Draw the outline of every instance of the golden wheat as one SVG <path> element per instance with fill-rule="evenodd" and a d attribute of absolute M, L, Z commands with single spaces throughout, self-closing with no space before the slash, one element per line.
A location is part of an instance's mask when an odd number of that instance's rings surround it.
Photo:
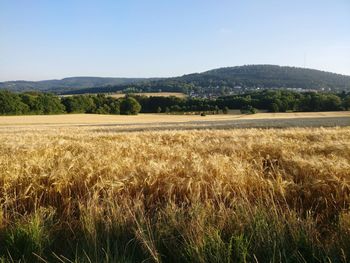
<path fill-rule="evenodd" d="M 38 198 L 48 205 L 59 206 L 69 205 L 72 196 L 85 200 L 97 197 L 100 192 L 106 198 L 132 198 L 143 195 L 146 203 L 156 205 L 159 201 L 191 202 L 219 200 L 229 203 L 237 197 L 242 197 L 254 199 L 264 198 L 272 193 L 277 198 L 294 201 L 303 198 L 311 202 L 323 196 L 328 207 L 348 203 L 348 197 L 350 174 L 350 128 L 264 130 L 194 131 L 143 132 L 139 133 L 117 134 L 92 131 L 83 128 L 67 129 L 53 129 L 48 132 L 25 131 L 15 134 L 3 132 L 0 136 L 0 152 L 2 200 L 5 206 L 14 205 L 26 209 L 40 205 Z"/>
<path fill-rule="evenodd" d="M 215 219 L 215 225 L 227 230 L 228 219 L 237 216 L 237 210 L 240 205 L 246 210 L 251 210 L 245 219 L 240 218 L 236 229 L 244 228 L 238 224 L 246 220 L 260 207 L 266 207 L 280 216 L 289 214 L 289 225 L 293 216 L 307 219 L 311 215 L 313 222 L 321 227 L 340 218 L 343 229 L 349 229 L 350 179 L 350 128 L 313 128 L 217 130 L 114 133 L 105 129 L 101 131 L 91 128 L 62 128 L 14 129 L 0 133 L 0 229 L 5 229 L 22 216 L 29 215 L 46 208 L 52 211 L 61 226 L 68 224 L 70 229 L 84 229 L 86 235 L 97 238 L 98 232 L 95 225 L 98 218 L 111 228 L 119 221 L 122 226 L 132 221 L 137 229 L 135 236 L 140 239 L 155 261 L 160 261 L 160 256 L 155 247 L 155 237 L 146 234 L 151 232 L 148 219 L 152 214 L 169 209 L 176 213 L 187 207 L 204 206 L 207 214 L 220 214 L 220 219 Z M 195 218 L 189 219 L 190 229 L 177 225 L 184 235 L 192 237 L 199 244 L 203 244 L 198 239 L 205 224 L 198 213 Z M 167 223 L 175 225 L 178 219 L 167 218 Z M 320 233 L 314 235 L 318 241 Z M 202 216 L 208 221 L 208 216 Z"/>

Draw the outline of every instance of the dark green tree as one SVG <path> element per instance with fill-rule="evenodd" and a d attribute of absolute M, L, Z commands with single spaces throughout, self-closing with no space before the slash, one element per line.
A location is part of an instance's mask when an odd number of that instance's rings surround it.
<path fill-rule="evenodd" d="M 224 115 L 225 114 L 228 114 L 229 110 L 230 109 L 226 106 L 225 106 L 222 111 Z"/>
<path fill-rule="evenodd" d="M 28 105 L 22 102 L 21 98 L 18 94 L 12 93 L 8 91 L 0 91 L 0 114 L 3 115 L 13 115 L 24 114 L 28 113 L 30 109 Z"/>
<path fill-rule="evenodd" d="M 270 107 L 270 111 L 273 112 L 279 112 L 279 107 L 277 103 L 272 103 Z"/>
<path fill-rule="evenodd" d="M 350 110 L 350 95 L 347 95 L 343 100 L 343 105 L 344 109 L 349 110 Z"/>
<path fill-rule="evenodd" d="M 126 115 L 135 115 L 139 113 L 141 109 L 141 106 L 135 98 L 131 97 L 126 97 L 121 100 L 120 107 L 120 113 Z"/>
<path fill-rule="evenodd" d="M 240 112 L 243 114 L 253 114 L 257 113 L 257 109 L 253 107 L 250 105 L 246 106 L 245 106 L 240 109 Z"/>
<path fill-rule="evenodd" d="M 75 95 L 77 96 L 63 97 L 61 100 L 62 104 L 64 105 L 67 112 L 70 113 L 90 113 L 94 111 L 95 107 L 94 101 L 92 97 L 88 95 Z"/>
<path fill-rule="evenodd" d="M 65 112 L 65 108 L 63 104 L 61 104 L 60 98 L 51 94 L 41 93 L 43 94 L 39 94 L 36 98 L 36 105 L 38 114 L 58 114 L 63 113 Z"/>

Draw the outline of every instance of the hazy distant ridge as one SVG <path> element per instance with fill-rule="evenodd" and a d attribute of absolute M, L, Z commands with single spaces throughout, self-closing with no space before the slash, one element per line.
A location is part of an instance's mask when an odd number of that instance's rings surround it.
<path fill-rule="evenodd" d="M 14 91 L 30 91 L 34 90 L 39 91 L 61 93 L 78 89 L 96 87 L 100 86 L 115 85 L 123 85 L 130 84 L 146 80 L 145 78 L 120 78 L 98 77 L 71 77 L 58 80 L 29 81 L 14 81 L 0 82 L 0 89 L 6 89 Z"/>
<path fill-rule="evenodd" d="M 261 88 L 267 89 L 272 88 L 286 88 L 310 90 L 331 91 L 350 91 L 350 76 L 342 75 L 318 70 L 301 68 L 270 65 L 245 65 L 247 66 L 228 67 L 215 69 L 200 73 L 195 73 L 173 78 L 112 78 L 90 77 L 79 77 L 65 78 L 61 80 L 29 81 L 16 81 L 0 82 L 0 89 L 6 89 L 14 91 L 25 91 L 34 90 L 58 93 L 80 93 L 113 92 L 123 90 L 126 88 L 134 87 L 138 90 L 151 92 L 160 90 L 167 91 L 186 91 L 194 87 L 201 88 L 202 90 L 211 89 L 214 87 L 227 87 L 229 88 L 240 87 L 248 89 Z"/>

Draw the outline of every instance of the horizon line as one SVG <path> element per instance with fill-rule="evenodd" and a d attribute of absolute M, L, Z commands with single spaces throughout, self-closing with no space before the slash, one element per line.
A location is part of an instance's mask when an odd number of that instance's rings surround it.
<path fill-rule="evenodd" d="M 9 80 L 0 80 L 0 83 L 13 82 L 35 82 L 52 81 L 56 81 L 54 80 L 60 81 L 65 79 L 76 78 L 99 78 L 104 79 L 108 78 L 113 79 L 161 79 L 181 77 L 187 75 L 195 74 L 199 74 L 207 72 L 213 70 L 228 68 L 242 67 L 251 66 L 273 66 L 282 67 L 297 68 L 301 69 L 310 70 L 320 71 L 325 73 L 329 73 L 343 76 L 348 77 L 350 77 L 350 72 L 349 74 L 345 74 L 331 71 L 322 69 L 319 69 L 301 66 L 282 65 L 274 64 L 242 64 L 244 65 L 229 66 L 225 66 L 214 68 L 209 69 L 202 71 L 187 73 L 181 75 L 169 76 L 165 76 L 161 77 L 157 76 L 146 77 L 142 76 L 137 77 L 131 76 L 107 76 L 85 75 L 80 75 L 70 76 L 59 78 L 51 78 L 36 80 L 21 79 Z"/>

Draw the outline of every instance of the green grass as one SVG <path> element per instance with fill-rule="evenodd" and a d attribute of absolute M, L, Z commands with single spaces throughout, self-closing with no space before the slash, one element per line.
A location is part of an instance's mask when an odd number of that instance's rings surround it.
<path fill-rule="evenodd" d="M 350 222 L 341 219 L 332 226 L 332 233 L 315 224 L 312 213 L 303 218 L 292 212 L 288 214 L 277 214 L 273 211 L 260 207 L 236 207 L 220 209 L 219 207 L 204 207 L 199 206 L 185 208 L 169 207 L 157 212 L 150 217 L 141 212 L 129 216 L 130 222 L 122 222 L 112 216 L 121 211 L 111 211 L 110 215 L 92 215 L 94 208 L 90 207 L 81 208 L 84 213 L 81 218 L 81 229 L 73 231 L 68 229 L 64 230 L 64 224 L 55 221 L 52 211 L 37 211 L 33 214 L 16 220 L 12 227 L 1 233 L 1 262 L 140 262 L 144 260 L 152 262 L 347 262 L 349 258 L 350 238 L 349 230 L 342 227 Z"/>

